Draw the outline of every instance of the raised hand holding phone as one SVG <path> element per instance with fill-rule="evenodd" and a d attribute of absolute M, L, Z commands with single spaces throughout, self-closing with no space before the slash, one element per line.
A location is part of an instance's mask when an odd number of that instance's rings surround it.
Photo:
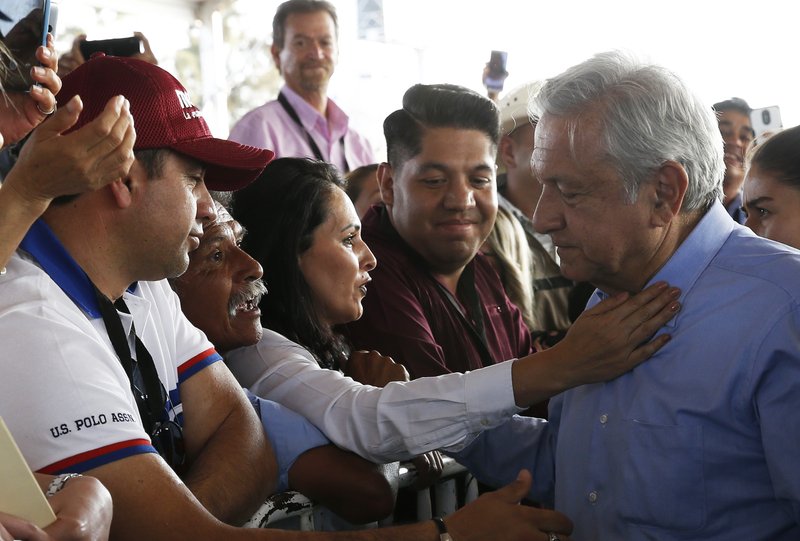
<path fill-rule="evenodd" d="M 53 112 L 56 106 L 55 96 L 61 88 L 61 81 L 56 72 L 58 61 L 53 43 L 52 36 L 48 36 L 47 46 L 38 46 L 35 57 L 40 65 L 33 67 L 31 71 L 32 83 L 29 87 L 21 91 L 8 90 L 4 98 L 0 100 L 0 120 L 5 146 L 19 141 Z"/>
<path fill-rule="evenodd" d="M 492 50 L 489 62 L 486 65 L 483 76 L 483 83 L 489 91 L 501 92 L 504 86 L 504 82 L 508 75 L 506 68 L 507 60 L 507 52 L 503 51 Z"/>
<path fill-rule="evenodd" d="M 782 123 L 779 105 L 755 109 L 751 113 L 751 123 L 757 143 L 766 137 L 782 129 Z"/>
<path fill-rule="evenodd" d="M 101 52 L 113 56 L 127 56 L 153 64 L 158 66 L 158 62 L 152 51 L 148 39 L 140 32 L 134 32 L 131 37 L 102 40 L 87 40 L 86 34 L 81 34 L 75 37 L 70 51 L 63 54 L 59 61 L 58 74 L 63 77 L 83 63 L 96 52 Z"/>
<path fill-rule="evenodd" d="M 58 8 L 56 0 L 18 0 L 4 3 L 0 10 L 0 36 L 10 53 L 10 57 L 6 60 L 7 68 L 2 80 L 5 90 L 27 91 L 30 86 L 38 83 L 33 76 L 33 68 L 38 65 L 37 51 L 40 46 L 47 46 L 47 35 L 55 33 Z"/>

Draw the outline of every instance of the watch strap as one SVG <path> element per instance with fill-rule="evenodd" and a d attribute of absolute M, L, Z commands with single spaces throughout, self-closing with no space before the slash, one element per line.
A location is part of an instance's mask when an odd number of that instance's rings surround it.
<path fill-rule="evenodd" d="M 81 477 L 81 475 L 77 473 L 65 473 L 57 476 L 51 481 L 45 493 L 48 498 L 53 496 L 64 488 L 64 487 L 69 480 L 75 477 Z"/>
<path fill-rule="evenodd" d="M 446 525 L 441 517 L 435 517 L 432 519 L 436 525 L 439 532 L 439 541 L 454 541 L 452 537 L 448 532 Z"/>

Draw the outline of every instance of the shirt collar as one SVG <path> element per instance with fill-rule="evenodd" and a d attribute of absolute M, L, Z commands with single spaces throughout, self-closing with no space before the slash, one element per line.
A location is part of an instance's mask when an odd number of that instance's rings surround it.
<path fill-rule="evenodd" d="M 39 218 L 31 227 L 19 246 L 36 260 L 41 267 L 76 305 L 88 315 L 94 318 L 100 318 L 101 314 L 95 295 L 94 285 L 84 271 L 68 252 L 46 223 Z M 136 282 L 127 289 L 131 292 L 135 290 Z"/>
<path fill-rule="evenodd" d="M 645 287 L 659 281 L 664 281 L 673 287 L 681 288 L 680 302 L 684 302 L 685 298 L 703 272 L 719 251 L 735 227 L 735 223 L 729 216 L 721 202 L 715 202 L 665 264 L 651 279 Z M 608 297 L 603 291 L 596 290 L 589 304 L 591 306 Z M 668 322 L 667 326 L 674 327 L 680 314 Z"/>
<path fill-rule="evenodd" d="M 328 98 L 327 103 L 327 118 L 313 107 L 287 85 L 283 85 L 281 92 L 286 98 L 290 105 L 294 108 L 304 127 L 307 131 L 311 132 L 318 123 L 326 130 L 330 129 L 331 137 L 336 139 L 345 134 L 348 128 L 349 122 L 349 117 L 332 99 Z"/>

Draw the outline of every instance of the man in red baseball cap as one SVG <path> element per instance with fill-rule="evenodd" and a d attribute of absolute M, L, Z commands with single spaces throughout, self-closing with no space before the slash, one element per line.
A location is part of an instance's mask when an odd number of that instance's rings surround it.
<path fill-rule="evenodd" d="M 274 156 L 270 151 L 212 137 L 201 111 L 193 105 L 185 88 L 168 72 L 149 63 L 133 59 L 108 56 L 98 52 L 92 58 L 64 77 L 62 89 L 57 96 L 58 105 L 66 104 L 74 95 L 80 95 L 84 103 L 84 108 L 78 121 L 72 129 L 78 129 L 99 115 L 107 101 L 114 96 L 121 95 L 127 99 L 136 124 L 136 141 L 133 151 L 168 149 L 192 159 L 203 165 L 205 171 L 204 180 L 209 189 L 223 191 L 237 190 L 252 181 Z"/>
<path fill-rule="evenodd" d="M 179 474 L 189 489 L 181 491 L 185 502 L 168 502 L 179 507 L 198 500 L 217 518 L 234 521 L 246 517 L 275 486 L 274 459 L 254 410 L 204 335 L 185 319 L 165 278 L 177 276 L 187 269 L 189 252 L 198 247 L 204 223 L 215 219 L 215 208 L 207 189 L 235 190 L 251 181 L 273 157 L 271 152 L 212 137 L 200 111 L 192 104 L 184 87 L 163 69 L 139 60 L 101 56 L 91 59 L 64 78 L 58 101 L 63 106 L 79 94 L 84 107 L 73 130 L 88 124 L 108 106 L 131 111 L 137 128 L 129 173 L 98 190 L 57 199 L 31 229 L 7 267 L 0 286 L 0 339 L 8 352 L 0 366 L 0 380 L 12 383 L 10 390 L 3 386 L 3 415 L 32 470 L 56 475 L 95 472 L 111 491 L 119 512 L 114 531 L 118 535 L 128 520 L 124 511 L 136 499 L 142 486 L 177 485 Z M 100 144 L 114 146 L 131 135 L 132 125 L 118 122 Z"/>

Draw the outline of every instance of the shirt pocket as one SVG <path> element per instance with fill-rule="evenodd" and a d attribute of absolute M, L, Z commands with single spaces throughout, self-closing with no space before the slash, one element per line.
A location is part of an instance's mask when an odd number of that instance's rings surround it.
<path fill-rule="evenodd" d="M 626 420 L 623 424 L 624 437 L 627 441 L 627 452 L 618 457 L 620 474 L 615 478 L 623 484 L 617 487 L 621 516 L 627 522 L 677 531 L 689 531 L 704 527 L 706 520 L 706 500 L 703 461 L 703 432 L 701 426 L 674 426 L 650 424 L 635 420 Z"/>

